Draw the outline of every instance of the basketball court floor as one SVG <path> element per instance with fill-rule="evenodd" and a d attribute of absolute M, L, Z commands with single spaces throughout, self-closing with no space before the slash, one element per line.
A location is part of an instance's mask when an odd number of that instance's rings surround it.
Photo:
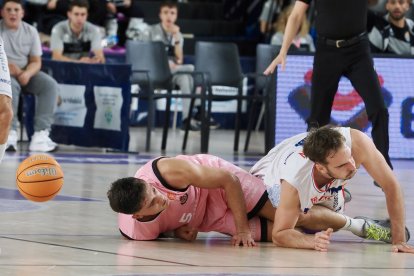
<path fill-rule="evenodd" d="M 0 275 L 229 275 L 414 275 L 414 255 L 390 253 L 390 245 L 363 240 L 346 232 L 334 233 L 329 252 L 323 253 L 310 250 L 298 250 L 278 248 L 269 243 L 260 243 L 254 248 L 231 247 L 229 237 L 215 233 L 200 234 L 197 240 L 192 243 L 170 239 L 151 241 L 131 241 L 122 237 L 118 231 L 116 214 L 110 209 L 106 196 L 110 182 L 120 177 L 132 176 L 139 167 L 150 159 L 160 155 L 160 129 L 153 134 L 152 153 L 107 153 L 100 149 L 88 149 L 69 146 L 63 146 L 56 152 L 52 154 L 62 166 L 65 176 L 65 182 L 58 196 L 49 202 L 36 203 L 25 200 L 18 193 L 15 183 L 15 172 L 19 163 L 28 156 L 27 143 L 22 144 L 22 150 L 12 154 L 7 154 L 0 168 Z M 375 218 L 387 218 L 383 192 L 374 186 L 371 179 L 364 171 L 360 171 L 348 187 L 354 197 L 346 207 L 346 213 L 351 216 L 363 215 Z M 247 169 L 255 163 L 263 152 L 263 133 L 253 135 L 249 154 L 234 155 L 232 149 L 233 131 L 216 130 L 211 133 L 210 152 Z M 406 203 L 407 224 L 414 237 L 414 161 L 393 160 L 396 173 L 404 191 Z M 180 153 L 182 133 L 177 131 L 170 135 L 166 155 L 173 156 Z M 133 129 L 131 140 L 131 151 L 144 149 L 144 128 Z M 198 153 L 199 134 L 191 134 L 188 154 Z"/>

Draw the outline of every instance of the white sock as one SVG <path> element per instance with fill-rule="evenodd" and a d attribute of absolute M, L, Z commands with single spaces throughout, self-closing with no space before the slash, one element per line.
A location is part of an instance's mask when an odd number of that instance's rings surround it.
<path fill-rule="evenodd" d="M 354 234 L 358 236 L 364 235 L 363 234 L 363 227 L 365 223 L 365 220 L 363 219 L 357 219 L 351 218 L 347 216 L 342 214 L 346 221 L 345 225 L 339 230 L 343 230 L 350 231 Z"/>
<path fill-rule="evenodd" d="M 3 144 L 0 144 L 0 164 L 2 160 L 5 152 L 7 143 Z"/>

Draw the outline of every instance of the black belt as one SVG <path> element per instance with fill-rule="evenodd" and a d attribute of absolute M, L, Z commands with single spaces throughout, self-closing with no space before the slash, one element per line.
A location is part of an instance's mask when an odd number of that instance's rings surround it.
<path fill-rule="evenodd" d="M 356 36 L 352 37 L 348 39 L 343 39 L 337 40 L 331 39 L 321 36 L 319 36 L 319 39 L 327 45 L 329 46 L 333 46 L 337 48 L 341 48 L 350 46 L 355 44 L 360 41 L 364 38 L 366 37 L 366 32 L 364 32 Z"/>

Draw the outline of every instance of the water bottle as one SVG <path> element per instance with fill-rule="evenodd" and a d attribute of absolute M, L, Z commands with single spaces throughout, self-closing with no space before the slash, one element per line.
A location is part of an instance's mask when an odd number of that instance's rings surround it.
<path fill-rule="evenodd" d="M 106 25 L 107 33 L 107 40 L 106 38 L 107 43 L 107 47 L 111 47 L 117 44 L 118 42 L 118 35 L 117 37 L 118 25 L 117 20 L 116 18 L 112 18 L 108 20 Z"/>

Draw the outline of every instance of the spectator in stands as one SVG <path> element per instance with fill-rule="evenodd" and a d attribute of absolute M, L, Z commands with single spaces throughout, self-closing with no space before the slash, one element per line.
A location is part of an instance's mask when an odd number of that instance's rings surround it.
<path fill-rule="evenodd" d="M 267 0 L 263 6 L 261 13 L 259 17 L 260 27 L 260 31 L 262 34 L 266 34 L 272 28 L 272 24 L 276 21 L 279 14 L 285 5 L 290 3 L 290 0 Z"/>
<path fill-rule="evenodd" d="M 305 16 L 302 19 L 302 23 L 295 38 L 293 40 L 291 46 L 289 50 L 292 51 L 296 51 L 315 52 L 315 48 L 312 37 L 309 33 L 310 26 L 308 21 Z M 271 43 L 273 45 L 282 46 L 283 38 L 288 18 L 293 10 L 293 4 L 284 9 L 279 16 L 275 26 L 276 33 L 272 36 Z"/>
<path fill-rule="evenodd" d="M 41 42 L 43 46 L 50 46 L 50 36 L 52 28 L 58 23 L 67 19 L 67 11 L 71 0 L 25 0 L 25 15 L 23 19 L 26 22 L 34 26 L 38 31 L 40 36 Z M 105 31 L 105 26 L 108 14 L 106 6 L 107 0 L 88 0 L 90 6 L 88 20 L 92 23 L 99 26 L 103 37 Z"/>
<path fill-rule="evenodd" d="M 31 139 L 29 147 L 29 151 L 36 151 L 47 152 L 55 150 L 58 146 L 49 137 L 49 132 L 53 119 L 53 114 L 57 100 L 57 94 L 58 86 L 55 80 L 45 73 L 40 71 L 42 50 L 38 33 L 34 27 L 22 21 L 24 12 L 21 0 L 4 0 L 1 13 L 3 19 L 0 22 L 0 35 L 4 41 L 4 45 L 11 77 L 11 82 L 13 99 L 12 102 L 14 114 L 11 129 L 9 133 L 7 144 L 8 150 L 15 151 L 17 148 L 17 112 L 19 100 L 19 96 L 22 91 L 34 94 L 36 97 L 36 107 L 34 121 L 34 128 L 35 132 Z"/>
<path fill-rule="evenodd" d="M 400 55 L 410 55 L 414 54 L 414 22 L 410 19 L 406 18 L 406 14 L 411 6 L 411 0 L 388 0 L 386 4 L 386 8 L 388 12 L 384 17 L 377 18 L 377 19 L 372 29 L 369 34 L 369 38 L 374 52 L 379 52 L 392 53 Z"/>
<path fill-rule="evenodd" d="M 87 0 L 74 0 L 70 2 L 67 14 L 68 20 L 63 21 L 54 26 L 52 30 L 51 41 L 52 59 L 61 61 L 65 61 L 89 63 L 105 63 L 105 60 L 101 43 L 101 35 L 97 26 L 87 21 L 88 11 L 89 5 Z M 91 52 L 94 54 L 90 57 Z"/>
<path fill-rule="evenodd" d="M 179 27 L 175 24 L 178 14 L 178 7 L 176 3 L 168 1 L 166 1 L 161 4 L 159 14 L 161 22 L 151 26 L 148 29 L 144 39 L 151 41 L 162 41 L 166 46 L 166 50 L 170 60 L 170 68 L 173 74 L 173 83 L 179 86 L 180 89 L 183 94 L 188 94 L 192 93 L 193 87 L 193 77 L 189 74 L 176 74 L 174 73 L 186 71 L 190 72 L 194 70 L 194 66 L 189 64 L 183 64 L 183 60 L 184 56 L 183 51 L 183 44 L 184 40 Z M 194 116 L 189 112 L 190 103 L 190 99 L 185 99 L 183 102 L 183 122 L 182 127 L 184 127 L 186 120 L 191 119 L 190 126 L 191 126 L 190 130 L 196 131 L 200 130 L 200 126 L 198 114 Z M 209 123 L 212 128 L 217 128 L 218 125 L 214 120 Z"/>

